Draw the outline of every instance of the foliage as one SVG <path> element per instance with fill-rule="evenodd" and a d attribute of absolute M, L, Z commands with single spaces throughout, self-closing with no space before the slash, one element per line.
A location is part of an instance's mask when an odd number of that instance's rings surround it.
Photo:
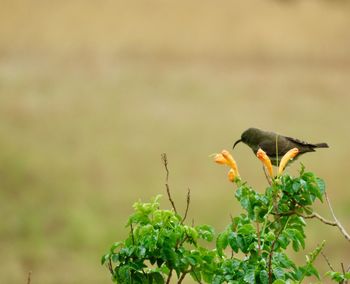
<path fill-rule="evenodd" d="M 126 240 L 122 242 L 116 242 L 102 258 L 102 263 L 107 265 L 112 275 L 112 280 L 116 283 L 169 283 L 174 271 L 177 277 L 177 283 L 181 283 L 185 277 L 190 276 L 197 283 L 259 283 L 264 284 L 301 283 L 305 277 L 314 276 L 320 279 L 320 274 L 314 266 L 314 262 L 324 246 L 324 242 L 317 246 L 314 251 L 306 255 L 306 264 L 299 266 L 288 257 L 287 250 L 290 246 L 295 252 L 305 248 L 305 216 L 312 214 L 312 205 L 318 198 L 322 203 L 325 190 L 324 181 L 311 172 L 306 172 L 302 166 L 299 176 L 295 177 L 285 174 L 276 177 L 263 193 L 259 193 L 238 177 L 233 181 L 237 186 L 235 193 L 236 198 L 245 212 L 233 218 L 224 231 L 216 235 L 213 228 L 208 225 L 191 226 L 185 225 L 182 217 L 173 210 L 160 210 L 159 195 L 150 203 L 135 202 L 134 206 L 135 212 L 130 217 L 127 224 L 130 231 Z M 334 272 L 329 274 L 332 279 L 339 282 L 349 278 L 349 274 L 342 274 Z M 215 249 L 209 249 L 203 246 L 204 242 L 215 242 Z"/>

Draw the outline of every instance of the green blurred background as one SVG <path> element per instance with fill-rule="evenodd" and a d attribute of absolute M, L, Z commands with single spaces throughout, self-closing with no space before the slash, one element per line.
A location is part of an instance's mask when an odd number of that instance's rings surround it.
<path fill-rule="evenodd" d="M 33 271 L 31 283 L 111 283 L 107 269 L 100 265 L 100 258 L 113 242 L 125 237 L 128 232 L 124 227 L 134 201 L 141 199 L 145 201 L 159 193 L 164 194 L 164 171 L 159 155 L 165 151 L 169 157 L 170 184 L 177 206 L 183 211 L 187 187 L 191 188 L 192 201 L 188 217 L 198 223 L 210 223 L 220 232 L 229 221 L 229 215 L 240 212 L 224 169 L 214 164 L 209 155 L 224 148 L 229 149 L 244 129 L 254 126 L 314 142 L 328 142 L 331 147 L 300 158 L 307 168 L 325 179 L 330 198 L 343 225 L 350 229 L 349 207 L 350 203 L 349 174 L 350 142 L 350 2 L 341 0 L 275 1 L 271 0 L 227 1 L 188 0 L 184 1 L 156 0 L 100 1 L 92 0 L 32 1 L 0 0 L 0 252 L 0 283 L 25 283 L 28 271 Z M 311 250 L 325 238 L 327 242 L 325 253 L 336 268 L 340 269 L 340 261 L 349 264 L 350 246 L 335 228 L 326 226 L 316 221 L 309 221 L 307 250 Z M 266 185 L 260 163 L 243 143 L 234 152 L 242 177 L 263 192 Z M 317 211 L 330 218 L 326 205 L 317 204 Z M 317 263 L 323 274 L 328 267 L 321 256 Z M 297 161 L 288 171 L 295 174 L 300 166 Z M 164 196 L 163 207 L 169 208 L 169 201 Z"/>

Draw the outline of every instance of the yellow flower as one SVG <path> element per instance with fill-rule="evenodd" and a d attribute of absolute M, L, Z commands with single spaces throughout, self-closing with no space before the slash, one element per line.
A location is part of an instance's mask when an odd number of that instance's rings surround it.
<path fill-rule="evenodd" d="M 234 171 L 237 177 L 238 176 L 239 176 L 238 168 L 236 163 L 232 156 L 229 152 L 230 151 L 224 150 L 223 149 L 221 153 L 222 155 L 225 159 L 226 159 L 227 163 Z"/>
<path fill-rule="evenodd" d="M 266 153 L 260 147 L 256 154 L 259 160 L 262 161 L 263 164 L 267 170 L 271 178 L 273 178 L 274 177 L 273 172 L 272 164 L 270 159 Z"/>
<path fill-rule="evenodd" d="M 279 165 L 278 174 L 280 175 L 284 170 L 290 160 L 292 159 L 299 153 L 299 149 L 298 148 L 294 148 L 290 150 L 282 157 L 282 158 Z"/>
<path fill-rule="evenodd" d="M 228 175 L 229 180 L 232 182 L 234 181 L 236 177 L 239 177 L 239 174 L 237 165 L 231 154 L 226 150 L 222 150 L 221 153 L 216 154 L 214 157 L 214 161 L 219 164 L 226 165 L 228 165 L 230 168 Z"/>
<path fill-rule="evenodd" d="M 214 157 L 214 161 L 219 164 L 228 165 L 228 163 L 225 157 L 220 153 L 218 155 L 217 153 Z"/>
<path fill-rule="evenodd" d="M 236 175 L 235 171 L 231 168 L 228 173 L 228 179 L 232 182 L 234 182 Z"/>

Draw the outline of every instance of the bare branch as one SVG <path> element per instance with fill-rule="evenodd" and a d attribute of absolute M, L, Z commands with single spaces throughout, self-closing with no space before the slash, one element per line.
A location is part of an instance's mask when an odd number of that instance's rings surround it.
<path fill-rule="evenodd" d="M 187 217 L 188 212 L 190 203 L 190 189 L 188 188 L 186 203 L 186 208 L 184 216 L 181 222 L 181 224 L 183 224 Z"/>
<path fill-rule="evenodd" d="M 179 279 L 177 283 L 180 284 L 181 284 L 185 277 L 191 270 L 186 270 L 188 271 L 184 271 Z"/>
<path fill-rule="evenodd" d="M 168 164 L 167 155 L 166 153 L 162 153 L 161 156 L 162 161 L 166 171 L 166 183 L 168 183 L 169 175 Z"/>
<path fill-rule="evenodd" d="M 332 266 L 329 260 L 325 254 L 321 251 L 322 252 L 320 252 L 323 257 L 331 270 L 334 271 L 336 270 L 332 267 Z"/>
<path fill-rule="evenodd" d="M 271 178 L 266 171 L 265 165 L 264 167 L 263 165 L 263 169 L 266 179 L 271 187 L 272 184 L 272 182 Z"/>
<path fill-rule="evenodd" d="M 28 274 L 27 280 L 27 284 L 30 284 L 31 283 L 31 279 L 32 271 L 29 271 Z"/>
<path fill-rule="evenodd" d="M 112 275 L 114 274 L 113 269 L 112 262 L 110 258 L 109 259 L 107 266 L 109 270 Z"/>
<path fill-rule="evenodd" d="M 325 192 L 325 197 L 328 205 L 330 209 L 331 213 L 333 217 L 337 227 L 338 227 L 340 231 L 349 242 L 350 240 L 350 236 L 340 222 L 339 222 L 334 213 L 334 211 L 332 207 L 326 191 Z"/>
<path fill-rule="evenodd" d="M 167 284 L 169 284 L 172 276 L 173 269 L 170 269 L 166 283 Z"/>
<path fill-rule="evenodd" d="M 166 153 L 162 153 L 164 154 L 161 154 L 161 158 L 166 171 L 166 182 L 165 184 L 168 197 L 169 200 L 176 214 L 177 214 L 177 210 L 176 209 L 175 204 L 171 196 L 169 184 L 168 185 L 169 174 L 168 165 L 168 161 Z"/>
<path fill-rule="evenodd" d="M 343 262 L 341 262 L 341 266 L 343 274 L 345 274 L 346 273 L 345 268 Z"/>
<path fill-rule="evenodd" d="M 337 226 L 337 223 L 326 219 L 317 213 L 315 212 L 309 215 L 305 215 L 299 214 L 298 215 L 306 219 L 318 218 L 316 219 L 318 219 L 325 224 L 333 226 Z"/>

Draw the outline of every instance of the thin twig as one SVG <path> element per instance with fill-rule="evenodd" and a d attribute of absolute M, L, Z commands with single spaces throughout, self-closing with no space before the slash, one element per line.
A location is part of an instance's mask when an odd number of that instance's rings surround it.
<path fill-rule="evenodd" d="M 173 269 L 170 269 L 166 283 L 167 284 L 169 284 L 172 276 Z"/>
<path fill-rule="evenodd" d="M 130 230 L 132 238 L 133 245 L 135 245 L 135 242 L 133 228 L 132 223 L 130 223 Z"/>
<path fill-rule="evenodd" d="M 332 207 L 326 191 L 325 192 L 325 197 L 328 205 L 330 209 L 331 213 L 333 217 L 337 227 L 338 227 L 340 231 L 349 242 L 350 240 L 350 236 L 340 222 L 339 222 L 334 213 L 334 211 Z"/>
<path fill-rule="evenodd" d="M 272 185 L 272 181 L 270 176 L 269 178 L 268 172 L 267 174 L 265 166 L 263 166 L 263 170 L 266 178 L 270 186 Z"/>
<path fill-rule="evenodd" d="M 316 219 L 318 219 L 325 224 L 333 226 L 337 226 L 337 223 L 326 219 L 317 213 L 315 212 L 309 215 L 297 214 L 300 216 L 306 219 L 318 218 Z"/>
<path fill-rule="evenodd" d="M 27 280 L 27 284 L 30 284 L 31 283 L 31 279 L 32 271 L 29 271 L 28 274 Z"/>
<path fill-rule="evenodd" d="M 186 208 L 184 216 L 181 222 L 181 224 L 183 224 L 187 217 L 188 212 L 190 203 L 190 189 L 188 188 L 186 203 Z"/>
<path fill-rule="evenodd" d="M 166 182 L 168 182 L 169 176 L 168 164 L 167 155 L 166 153 L 162 153 L 161 156 L 162 161 L 166 171 Z"/>
<path fill-rule="evenodd" d="M 169 200 L 176 214 L 177 214 L 177 210 L 176 209 L 175 204 L 171 196 L 169 184 L 168 185 L 169 174 L 168 165 L 168 161 L 166 153 L 162 153 L 164 154 L 161 154 L 161 158 L 166 171 L 166 182 L 165 184 L 168 197 Z"/>
<path fill-rule="evenodd" d="M 290 211 L 286 212 L 280 212 L 274 213 L 276 212 L 271 212 L 272 215 L 282 216 L 286 216 L 297 215 L 306 219 L 311 219 L 315 218 L 318 219 L 325 224 L 333 226 L 337 226 L 337 223 L 333 221 L 328 220 L 323 217 L 319 214 L 315 212 L 311 214 L 307 215 L 304 215 L 295 211 Z"/>
<path fill-rule="evenodd" d="M 345 275 L 346 272 L 345 269 L 343 262 L 341 262 L 341 266 L 343 275 Z M 339 283 L 346 284 L 349 282 L 347 280 L 343 280 Z"/>
<path fill-rule="evenodd" d="M 260 233 L 259 222 L 256 222 L 257 233 L 258 243 L 258 254 L 260 257 L 261 253 L 261 242 Z"/>
<path fill-rule="evenodd" d="M 177 283 L 180 284 L 181 284 L 184 279 L 186 276 L 191 270 L 186 270 L 188 271 L 184 271 L 179 279 Z"/>
<path fill-rule="evenodd" d="M 331 270 L 334 271 L 336 270 L 332 267 L 332 266 L 329 260 L 325 254 L 321 251 L 322 252 L 320 252 L 323 257 Z"/>
<path fill-rule="evenodd" d="M 108 268 L 111 274 L 113 275 L 114 274 L 113 269 L 112 262 L 110 258 L 109 259 L 108 264 Z"/>
<path fill-rule="evenodd" d="M 343 262 L 341 262 L 341 266 L 343 274 L 345 274 L 346 273 L 345 268 Z"/>

